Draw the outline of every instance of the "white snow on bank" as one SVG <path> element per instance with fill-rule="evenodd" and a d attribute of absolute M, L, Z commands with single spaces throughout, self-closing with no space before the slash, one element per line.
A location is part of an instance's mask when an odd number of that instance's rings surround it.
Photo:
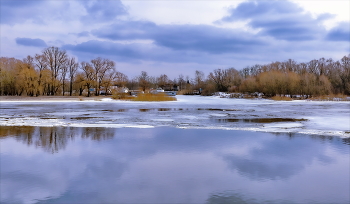
<path fill-rule="evenodd" d="M 325 101 L 308 101 L 304 100 L 294 101 L 275 101 L 263 99 L 232 99 L 216 97 L 188 96 L 176 96 L 178 101 L 164 102 L 144 102 L 118 101 L 110 99 L 85 101 L 33 101 L 0 102 L 0 108 L 1 112 L 0 125 L 5 126 L 60 126 L 122 128 L 126 127 L 139 128 L 150 128 L 162 126 L 169 126 L 181 128 L 190 128 L 238 130 L 274 132 L 283 132 L 350 137 L 350 101 L 339 102 Z M 276 122 L 264 120 L 260 122 L 256 119 L 276 119 Z M 294 121 L 278 121 L 278 119 L 299 119 Z"/>

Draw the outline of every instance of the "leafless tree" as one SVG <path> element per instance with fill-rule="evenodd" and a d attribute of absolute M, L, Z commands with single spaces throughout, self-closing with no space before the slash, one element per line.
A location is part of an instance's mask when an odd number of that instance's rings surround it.
<path fill-rule="evenodd" d="M 69 88 L 70 96 L 72 96 L 73 86 L 74 78 L 78 69 L 79 65 L 77 61 L 76 61 L 74 57 L 68 59 L 67 64 L 69 75 L 70 84 Z"/>
<path fill-rule="evenodd" d="M 149 77 L 147 72 L 143 71 L 142 71 L 140 76 L 138 78 L 139 85 L 142 90 L 145 91 L 148 87 L 149 89 L 150 84 L 150 80 L 149 82 L 150 77 Z"/>
<path fill-rule="evenodd" d="M 218 91 L 222 91 L 224 92 L 228 90 L 227 77 L 227 70 L 221 69 L 215 69 L 212 73 L 211 71 L 208 77 L 210 79 L 216 84 L 217 88 Z"/>
<path fill-rule="evenodd" d="M 115 85 L 119 86 L 120 87 L 125 87 L 128 82 L 128 78 L 127 75 L 126 75 L 122 73 L 117 71 L 114 75 L 114 79 Z"/>
<path fill-rule="evenodd" d="M 57 92 L 60 85 L 59 75 L 60 75 L 62 70 L 66 65 L 68 57 L 66 52 L 65 50 L 61 50 L 57 47 L 49 47 L 45 49 L 44 48 L 43 54 L 47 63 L 48 68 L 51 70 L 51 75 L 50 94 L 54 96 Z"/>
<path fill-rule="evenodd" d="M 94 70 L 91 64 L 87 62 L 81 62 L 81 68 L 83 71 L 84 75 L 84 79 L 85 85 L 88 91 L 88 97 L 92 96 L 91 95 L 91 90 L 90 90 L 93 86 L 96 81 L 95 77 Z"/>
<path fill-rule="evenodd" d="M 160 75 L 159 77 L 157 77 L 156 81 L 158 82 L 156 82 L 158 86 L 164 89 L 165 86 L 169 83 L 169 79 L 167 75 L 165 74 Z"/>
<path fill-rule="evenodd" d="M 181 73 L 178 77 L 177 81 L 179 86 L 179 88 L 181 91 L 186 83 L 185 79 L 184 81 L 184 77 Z"/>
<path fill-rule="evenodd" d="M 94 77 L 96 81 L 95 86 L 96 84 L 96 95 L 99 95 L 100 90 L 102 82 L 104 78 L 107 71 L 111 70 L 115 70 L 115 63 L 112 61 L 108 59 L 103 59 L 99 57 L 98 58 L 91 60 L 92 67 L 94 71 Z"/>
<path fill-rule="evenodd" d="M 196 70 L 195 72 L 194 83 L 194 87 L 195 89 L 199 89 L 203 88 L 203 85 L 205 77 L 204 73 L 202 71 Z"/>
<path fill-rule="evenodd" d="M 45 74 L 45 73 L 43 72 L 48 71 L 47 68 L 48 64 L 44 55 L 42 55 L 36 54 L 34 58 L 34 63 L 37 68 L 39 75 L 38 80 L 38 84 L 39 88 L 37 94 L 37 96 L 44 93 L 45 88 L 46 84 L 45 85 L 44 80 L 43 78 Z"/>

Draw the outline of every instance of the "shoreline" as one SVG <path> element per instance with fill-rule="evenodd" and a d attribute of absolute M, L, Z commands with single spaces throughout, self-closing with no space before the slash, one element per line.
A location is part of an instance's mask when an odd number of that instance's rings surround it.
<path fill-rule="evenodd" d="M 38 102 L 53 101 L 51 102 L 58 101 L 97 101 L 109 99 L 113 100 L 112 99 L 110 96 L 93 96 L 89 97 L 81 96 L 37 96 L 39 97 L 33 96 L 34 97 L 28 96 L 0 96 L 0 102 L 28 102 L 32 101 L 34 102 Z"/>
<path fill-rule="evenodd" d="M 112 99 L 112 96 L 89 96 L 91 97 L 83 96 L 0 96 L 0 102 L 68 102 L 89 101 L 122 101 L 124 100 Z M 335 100 L 336 98 L 332 100 L 316 99 L 318 98 L 310 99 L 306 99 L 306 101 L 315 102 L 350 102 L 350 97 L 348 97 L 344 100 L 340 100 L 342 99 Z M 273 101 L 304 101 L 302 100 L 274 100 L 270 98 L 265 98 L 265 99 Z M 257 99 L 255 98 L 238 98 L 241 99 Z M 225 97 L 220 97 L 223 98 L 227 98 Z"/>

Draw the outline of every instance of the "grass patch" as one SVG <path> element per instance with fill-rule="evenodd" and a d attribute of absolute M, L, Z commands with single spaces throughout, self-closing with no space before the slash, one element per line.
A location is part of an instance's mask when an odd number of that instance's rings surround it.
<path fill-rule="evenodd" d="M 127 93 L 113 93 L 112 95 L 112 99 L 127 100 L 132 100 L 134 97 Z"/>
<path fill-rule="evenodd" d="M 272 100 L 281 101 L 292 101 L 292 98 L 284 96 L 275 96 L 271 98 Z"/>
<path fill-rule="evenodd" d="M 169 96 L 164 93 L 153 94 L 149 93 L 144 93 L 146 94 L 139 94 L 135 97 L 130 100 L 135 101 L 175 101 L 177 100 L 176 97 Z"/>
<path fill-rule="evenodd" d="M 348 96 L 340 94 L 331 94 L 329 95 L 318 96 L 314 96 L 309 100 L 320 101 L 346 101 L 348 100 Z"/>

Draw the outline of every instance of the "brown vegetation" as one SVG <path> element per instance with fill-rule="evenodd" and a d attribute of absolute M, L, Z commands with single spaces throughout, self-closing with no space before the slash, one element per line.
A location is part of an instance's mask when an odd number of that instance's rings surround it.
<path fill-rule="evenodd" d="M 274 96 L 270 99 L 274 100 L 279 101 L 292 101 L 292 98 L 284 96 Z"/>
<path fill-rule="evenodd" d="M 146 94 L 139 94 L 131 100 L 134 101 L 176 101 L 177 99 L 175 97 L 169 96 L 163 93 L 154 94 L 148 93 L 144 93 Z"/>
<path fill-rule="evenodd" d="M 134 97 L 127 93 L 122 93 L 114 92 L 112 95 L 112 99 L 126 100 L 130 100 L 134 98 Z"/>
<path fill-rule="evenodd" d="M 0 57 L 0 96 L 48 96 L 69 95 L 90 96 L 111 93 L 111 86 L 126 87 L 131 90 L 141 90 L 145 92 L 150 89 L 160 88 L 170 91 L 178 91 L 178 94 L 192 94 L 211 95 L 215 92 L 238 92 L 250 94 L 258 92 L 263 93 L 264 97 L 274 97 L 279 100 L 286 97 L 297 98 L 321 98 L 333 94 L 350 95 L 350 55 L 344 57 L 338 61 L 323 58 L 304 63 L 298 63 L 291 59 L 281 62 L 274 62 L 264 65 L 255 65 L 238 71 L 234 68 L 224 69 L 215 69 L 206 76 L 202 71 L 196 70 L 193 78 L 181 74 L 175 79 L 171 80 L 166 74 L 162 74 L 157 77 L 150 76 L 144 71 L 137 77 L 130 79 L 123 73 L 116 71 L 115 62 L 108 59 L 98 58 L 88 61 L 79 62 L 74 58 L 69 56 L 65 51 L 55 47 L 49 47 L 34 56 L 29 56 L 22 60 L 4 57 Z M 127 99 L 128 95 L 115 93 L 112 98 Z"/>

